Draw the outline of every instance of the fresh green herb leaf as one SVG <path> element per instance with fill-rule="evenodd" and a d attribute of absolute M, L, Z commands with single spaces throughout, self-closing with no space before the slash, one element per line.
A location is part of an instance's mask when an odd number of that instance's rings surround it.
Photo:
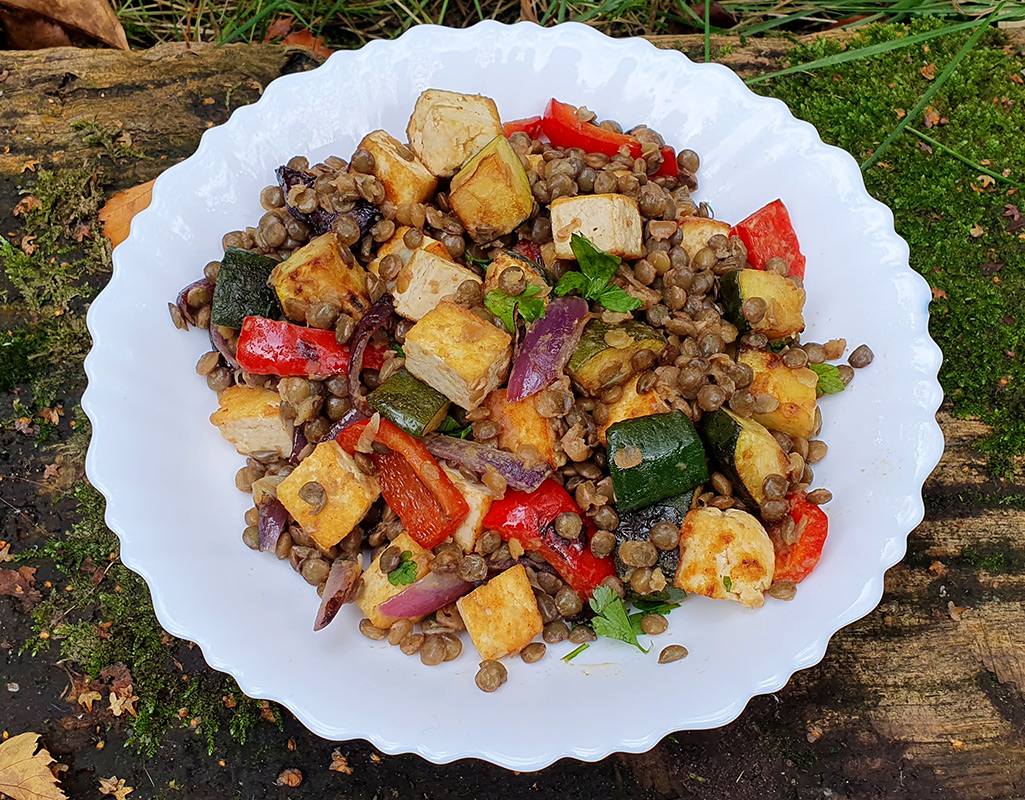
<path fill-rule="evenodd" d="M 574 291 L 585 293 L 588 283 L 586 278 L 581 272 L 571 271 L 564 274 L 556 285 L 554 290 L 557 296 L 563 296 Z"/>
<path fill-rule="evenodd" d="M 768 350 L 774 353 L 780 353 L 790 345 L 790 341 L 786 339 L 780 339 L 778 340 L 768 342 L 767 347 Z"/>
<path fill-rule="evenodd" d="M 604 252 L 598 249 L 584 236 L 574 233 L 571 238 L 571 249 L 580 267 L 581 272 L 586 276 L 589 282 L 596 284 L 596 288 L 604 288 L 613 277 L 621 261 L 619 257 Z"/>
<path fill-rule="evenodd" d="M 587 238 L 574 233 L 571 240 L 571 247 L 580 268 L 580 272 L 573 271 L 565 273 L 554 289 L 559 297 L 578 290 L 585 298 L 599 303 L 610 310 L 623 313 L 635 310 L 642 305 L 641 301 L 632 297 L 620 287 L 608 285 L 622 260 L 618 257 L 598 250 Z"/>
<path fill-rule="evenodd" d="M 629 618 L 622 600 L 609 587 L 600 586 L 595 589 L 590 605 L 595 614 L 592 625 L 596 634 L 610 638 L 616 639 L 635 646 L 644 653 L 649 652 L 650 647 L 646 650 L 639 644 L 635 630 Z"/>
<path fill-rule="evenodd" d="M 596 300 L 611 311 L 623 313 L 629 312 L 641 307 L 642 303 L 640 300 L 630 295 L 621 288 L 617 286 L 609 286 L 600 293 Z"/>
<path fill-rule="evenodd" d="M 727 575 L 722 577 L 722 582 L 727 592 L 732 591 L 732 581 L 731 577 Z"/>
<path fill-rule="evenodd" d="M 471 425 L 461 426 L 456 419 L 449 414 L 436 430 L 436 432 L 462 439 L 466 439 L 472 431 Z"/>
<path fill-rule="evenodd" d="M 515 296 L 510 295 L 500 289 L 494 289 L 486 293 L 484 300 L 485 307 L 501 319 L 510 333 L 514 331 L 514 313 L 518 312 L 520 316 L 528 322 L 532 322 L 544 316 L 545 308 L 543 298 L 535 296 L 542 292 L 540 287 L 529 283 L 521 295 Z"/>
<path fill-rule="evenodd" d="M 590 647 L 589 643 L 584 643 L 579 646 L 569 653 L 562 657 L 561 661 L 562 660 L 567 663 L 568 663 L 574 658 L 581 653 Z"/>
<path fill-rule="evenodd" d="M 399 564 L 392 571 L 388 573 L 388 581 L 391 585 L 395 586 L 412 584 L 415 580 L 418 567 L 417 562 L 412 559 L 412 551 L 406 550 L 401 553 Z"/>
<path fill-rule="evenodd" d="M 401 345 L 397 343 L 391 343 L 388 347 L 392 350 L 401 358 L 405 358 L 405 354 L 403 349 Z"/>
<path fill-rule="evenodd" d="M 835 365 L 824 363 L 811 363 L 807 366 L 818 375 L 818 380 L 816 390 L 817 396 L 842 392 L 845 388 L 838 369 Z"/>
<path fill-rule="evenodd" d="M 486 271 L 487 266 L 491 263 L 491 259 L 484 259 L 475 257 L 468 253 L 465 253 L 464 256 L 468 266 L 482 271 Z"/>
<path fill-rule="evenodd" d="M 665 616 L 669 614 L 672 610 L 680 607 L 680 603 L 645 599 L 638 599 L 633 602 L 634 607 L 641 612 L 651 614 L 659 614 Z"/>

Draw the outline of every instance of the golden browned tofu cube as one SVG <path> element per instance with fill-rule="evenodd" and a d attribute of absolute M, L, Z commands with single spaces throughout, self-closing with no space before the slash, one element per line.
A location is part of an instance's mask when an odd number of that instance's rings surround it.
<path fill-rule="evenodd" d="M 443 464 L 442 468 L 466 500 L 469 507 L 469 513 L 460 526 L 452 535 L 454 541 L 467 553 L 472 552 L 476 542 L 483 531 L 483 519 L 490 510 L 494 497 L 488 488 L 480 482 L 466 478 L 462 473 Z"/>
<path fill-rule="evenodd" d="M 449 200 L 452 209 L 471 237 L 478 242 L 489 242 L 514 230 L 530 216 L 534 201 L 528 177 L 520 160 L 505 137 L 499 134 L 468 162 L 451 181 Z"/>
<path fill-rule="evenodd" d="M 357 595 L 356 603 L 367 618 L 377 627 L 387 628 L 398 619 L 382 614 L 378 607 L 387 600 L 405 590 L 410 584 L 389 581 L 389 575 L 380 570 L 380 555 L 362 575 L 362 586 Z M 399 548 L 401 553 L 410 552 L 409 560 L 416 563 L 416 571 L 414 581 L 420 579 L 428 572 L 430 563 L 433 559 L 433 554 L 422 547 L 404 531 L 390 543 Z M 411 618 L 416 621 L 422 617 Z"/>
<path fill-rule="evenodd" d="M 606 445 L 606 432 L 611 425 L 621 421 L 656 414 L 669 412 L 670 408 L 659 396 L 655 390 L 642 394 L 637 392 L 637 383 L 640 376 L 638 374 L 622 385 L 622 394 L 619 400 L 607 406 L 608 417 L 605 423 L 597 426 L 597 435 L 602 444 Z"/>
<path fill-rule="evenodd" d="M 764 602 L 763 594 L 772 583 L 775 557 L 772 542 L 758 520 L 749 513 L 735 509 L 722 511 L 713 507 L 703 507 L 689 511 L 681 527 L 680 558 L 675 581 L 676 586 L 689 592 L 713 598 L 735 600 L 748 607 L 761 607 Z"/>
<path fill-rule="evenodd" d="M 711 219 L 693 216 L 679 217 L 677 221 L 682 238 L 680 245 L 692 260 L 698 251 L 707 246 L 708 239 L 719 233 L 729 238 L 730 232 L 730 227 L 727 223 Z"/>
<path fill-rule="evenodd" d="M 403 265 L 407 264 L 417 250 L 422 250 L 446 260 L 453 261 L 446 247 L 440 242 L 424 234 L 420 245 L 416 248 L 409 248 L 405 243 L 404 238 L 406 233 L 412 229 L 408 226 L 399 226 L 391 237 L 381 245 L 374 260 L 370 262 L 367 268 L 369 272 L 378 275 L 380 263 L 383 258 L 393 254 L 399 257 Z"/>
<path fill-rule="evenodd" d="M 211 415 L 210 420 L 217 427 L 224 438 L 235 446 L 240 454 L 262 458 L 273 455 L 285 457 L 291 454 L 293 443 L 293 425 L 280 417 L 280 397 L 277 391 L 261 388 L 251 388 L 240 385 L 234 385 L 222 391 L 218 399 L 220 408 Z"/>
<path fill-rule="evenodd" d="M 506 252 L 501 252 L 487 265 L 483 288 L 484 293 L 500 288 L 499 279 L 502 273 L 511 267 L 519 267 L 523 272 L 527 284 L 538 287 L 537 296 L 546 297 L 551 293 L 551 288 L 538 268 L 527 259 L 516 256 Z"/>
<path fill-rule="evenodd" d="M 319 444 L 277 487 L 277 498 L 300 526 L 321 548 L 327 549 L 341 541 L 361 521 L 381 493 L 375 477 L 364 473 L 359 469 L 353 457 L 344 451 L 334 440 Z M 321 510 L 299 495 L 302 487 L 311 482 L 319 483 L 327 497 Z"/>
<path fill-rule="evenodd" d="M 423 164 L 418 161 L 411 150 L 385 131 L 377 130 L 364 137 L 358 146 L 373 154 L 375 161 L 374 174 L 381 182 L 384 187 L 387 199 L 397 205 L 420 203 L 433 195 L 437 187 L 437 178 Z"/>
<path fill-rule="evenodd" d="M 807 367 L 793 369 L 786 366 L 778 353 L 742 347 L 737 361 L 752 368 L 754 377 L 747 389 L 756 395 L 767 394 L 775 398 L 779 404 L 778 409 L 767 413 L 754 413 L 751 417 L 768 429 L 782 432 L 792 436 L 811 438 L 815 429 L 816 394 L 818 375 Z"/>
<path fill-rule="evenodd" d="M 546 462 L 555 468 L 555 438 L 548 420 L 538 413 L 535 402 L 537 394 L 514 403 L 509 401 L 507 389 L 502 388 L 491 392 L 484 401 L 490 412 L 490 419 L 497 424 L 499 429 L 498 442 L 500 448 L 517 454 L 529 461 Z"/>
<path fill-rule="evenodd" d="M 465 280 L 480 284 L 482 279 L 474 272 L 460 265 L 422 249 L 417 249 L 396 277 L 394 293 L 396 312 L 408 319 L 417 321 L 438 305 L 442 298 L 453 294 Z"/>
<path fill-rule="evenodd" d="M 561 259 L 575 259 L 571 246 L 571 240 L 574 233 L 584 236 L 599 250 L 624 258 L 639 258 L 644 254 L 642 238 L 643 226 L 636 201 L 624 195 L 616 194 L 596 194 L 571 197 L 560 197 L 552 201 L 550 208 L 551 224 L 556 256 Z"/>
<path fill-rule="evenodd" d="M 502 124 L 494 101 L 486 97 L 433 89 L 428 89 L 419 96 L 407 127 L 407 133 L 410 149 L 431 173 L 439 177 L 451 177 L 490 141 L 502 133 Z"/>
<path fill-rule="evenodd" d="M 481 319 L 470 311 L 454 303 L 443 301 L 421 318 L 407 333 L 404 347 L 407 370 L 466 410 L 476 408 L 489 393 L 505 381 L 511 357 L 511 336 L 505 331 Z"/>
<path fill-rule="evenodd" d="M 503 572 L 457 601 L 457 606 L 472 641 L 482 659 L 493 660 L 518 652 L 542 631 L 543 625 L 540 613 L 524 567 L 518 565 Z"/>
<path fill-rule="evenodd" d="M 342 311 L 359 319 L 371 305 L 366 289 L 366 276 L 362 267 L 353 260 L 350 266 L 341 255 L 341 244 L 336 234 L 328 232 L 312 240 L 274 268 L 269 279 L 287 316 L 297 322 L 305 322 L 306 311 L 313 303 L 332 301 L 338 303 Z"/>

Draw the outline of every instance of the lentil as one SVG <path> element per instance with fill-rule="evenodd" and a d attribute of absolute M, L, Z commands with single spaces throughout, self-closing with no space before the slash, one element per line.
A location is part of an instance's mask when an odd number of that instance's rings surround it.
<path fill-rule="evenodd" d="M 475 677 L 475 682 L 478 688 L 485 692 L 494 692 L 507 681 L 508 675 L 506 667 L 498 661 L 493 661 L 489 660 L 480 662 L 479 669 Z"/>
<path fill-rule="evenodd" d="M 687 656 L 688 652 L 687 648 L 680 645 L 673 644 L 666 647 L 659 653 L 658 664 L 666 664 L 681 660 Z"/>
<path fill-rule="evenodd" d="M 668 622 L 664 616 L 659 614 L 645 614 L 641 619 L 640 625 L 643 632 L 648 635 L 659 635 L 665 632 L 668 627 Z"/>

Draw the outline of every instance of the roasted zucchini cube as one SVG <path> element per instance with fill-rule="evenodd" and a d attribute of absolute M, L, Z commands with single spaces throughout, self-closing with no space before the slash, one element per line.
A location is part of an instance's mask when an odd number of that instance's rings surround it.
<path fill-rule="evenodd" d="M 743 347 L 738 354 L 738 361 L 752 368 L 755 377 L 747 388 L 754 394 L 769 394 L 780 403 L 774 412 L 752 414 L 753 418 L 770 430 L 779 431 L 794 436 L 809 438 L 813 436 L 815 423 L 817 374 L 807 367 L 793 369 L 786 366 L 780 355 L 767 351 Z"/>
<path fill-rule="evenodd" d="M 453 261 L 445 245 L 429 236 L 424 235 L 421 244 L 416 248 L 407 247 L 404 240 L 405 235 L 411 228 L 407 226 L 399 226 L 391 237 L 381 245 L 374 260 L 369 263 L 367 269 L 375 275 L 379 275 L 379 268 L 381 260 L 388 255 L 394 254 L 399 257 L 403 265 L 407 264 L 417 250 L 422 250 L 448 261 Z"/>
<path fill-rule="evenodd" d="M 499 278 L 504 271 L 514 266 L 522 269 L 527 284 L 538 287 L 539 291 L 536 296 L 546 297 L 551 293 L 551 288 L 538 266 L 529 259 L 519 255 L 502 251 L 487 265 L 483 288 L 484 293 L 500 288 L 499 283 Z"/>
<path fill-rule="evenodd" d="M 277 498 L 300 526 L 321 548 L 326 550 L 339 542 L 357 526 L 381 493 L 376 478 L 361 471 L 352 456 L 345 452 L 334 440 L 319 444 L 277 487 Z M 326 496 L 326 502 L 320 510 L 300 496 L 301 487 L 313 481 L 322 487 Z"/>
<path fill-rule="evenodd" d="M 626 585 L 633 568 L 629 567 L 618 557 L 619 545 L 626 541 L 650 541 L 649 537 L 652 527 L 661 522 L 667 522 L 679 528 L 690 509 L 694 493 L 688 493 L 665 499 L 631 512 L 618 511 L 619 525 L 613 532 L 617 542 L 616 561 L 617 574 Z M 648 595 L 668 600 L 679 596 L 679 592 L 668 588 L 673 585 L 679 562 L 679 547 L 668 550 L 657 549 L 657 562 L 653 569 L 659 569 L 669 586 Z"/>
<path fill-rule="evenodd" d="M 363 268 L 353 260 L 350 265 L 341 255 L 341 243 L 335 233 L 328 232 L 312 240 L 274 268 L 269 279 L 287 316 L 297 322 L 305 322 L 307 309 L 316 302 L 337 302 L 343 312 L 359 319 L 371 305 L 366 289 L 366 277 Z"/>
<path fill-rule="evenodd" d="M 486 486 L 478 481 L 469 479 L 460 472 L 442 464 L 443 469 L 466 500 L 469 507 L 469 513 L 458 528 L 452 535 L 454 541 L 467 553 L 472 552 L 477 540 L 484 530 L 483 520 L 490 509 L 495 497 Z"/>
<path fill-rule="evenodd" d="M 398 620 L 381 613 L 378 606 L 408 588 L 408 584 L 394 584 L 389 581 L 389 575 L 380 570 L 380 554 L 362 574 L 362 585 L 357 594 L 356 601 L 357 605 L 368 619 L 377 627 L 386 628 Z M 434 556 L 430 551 L 423 548 L 404 531 L 391 542 L 391 546 L 399 548 L 400 552 L 409 552 L 411 561 L 415 562 L 416 566 L 415 580 L 419 580 L 428 572 L 430 563 Z M 418 621 L 422 617 L 415 617 L 413 621 Z"/>
<path fill-rule="evenodd" d="M 759 507 L 766 497 L 763 486 L 764 480 L 770 475 L 786 476 L 789 468 L 789 461 L 776 440 L 766 428 L 755 420 L 742 418 L 724 408 L 703 417 L 701 423 L 703 436 L 708 445 L 708 452 L 723 474 L 732 481 L 735 493 Z"/>
<path fill-rule="evenodd" d="M 534 594 L 523 565 L 516 565 L 500 574 L 457 601 L 457 607 L 471 639 L 483 660 L 494 660 L 518 652 L 542 632 L 543 624 Z"/>
<path fill-rule="evenodd" d="M 783 339 L 798 333 L 804 329 L 803 310 L 806 295 L 804 289 L 800 288 L 787 278 L 773 272 L 751 269 L 729 271 L 720 278 L 720 299 L 723 305 L 725 317 L 743 333 L 750 331 L 763 333 L 771 340 Z M 766 304 L 765 316 L 757 323 L 749 323 L 742 310 L 744 301 L 751 298 L 762 298 Z"/>
<path fill-rule="evenodd" d="M 550 203 L 551 226 L 556 256 L 561 259 L 575 259 L 570 245 L 573 233 L 580 234 L 589 240 L 597 249 L 622 258 L 635 259 L 644 255 L 642 236 L 643 226 L 636 201 L 624 195 L 616 194 L 596 194 L 557 198 Z"/>
<path fill-rule="evenodd" d="M 613 325 L 594 319 L 587 323 L 582 337 L 567 366 L 567 373 L 583 390 L 595 396 L 605 389 L 622 383 L 634 373 L 631 364 L 632 355 L 645 348 L 656 354 L 660 353 L 666 344 L 665 338 L 659 332 L 641 322 L 629 321 Z"/>
<path fill-rule="evenodd" d="M 407 333 L 404 347 L 407 370 L 466 410 L 475 409 L 489 393 L 505 382 L 511 357 L 511 336 L 505 331 L 483 320 L 467 309 L 444 300 L 421 318 Z"/>
<path fill-rule="evenodd" d="M 377 130 L 364 137 L 358 146 L 374 155 L 375 165 L 373 173 L 383 185 L 388 200 L 397 205 L 420 203 L 433 195 L 437 187 L 437 178 L 423 164 L 418 161 L 412 151 L 385 131 Z"/>
<path fill-rule="evenodd" d="M 394 296 L 396 312 L 408 319 L 416 321 L 437 306 L 443 297 L 454 294 L 460 285 L 467 280 L 480 284 L 482 279 L 474 272 L 458 264 L 422 249 L 417 249 L 396 277 Z"/>
<path fill-rule="evenodd" d="M 218 398 L 219 408 L 210 417 L 211 423 L 217 426 L 222 436 L 235 446 L 239 454 L 261 458 L 272 456 L 285 457 L 290 456 L 293 445 L 293 425 L 280 417 L 280 395 L 274 390 L 234 385 L 221 392 Z"/>
<path fill-rule="evenodd" d="M 419 95 L 407 127 L 407 136 L 411 150 L 431 173 L 439 177 L 451 177 L 489 142 L 502 133 L 502 125 L 495 102 L 488 97 L 462 94 L 443 90 L 429 89 Z"/>
<path fill-rule="evenodd" d="M 556 468 L 555 451 L 555 438 L 549 421 L 538 413 L 535 402 L 536 394 L 514 403 L 509 401 L 507 388 L 492 391 L 484 401 L 490 412 L 490 420 L 499 426 L 498 442 L 499 448 L 524 456 L 529 456 L 538 462 L 545 462 Z"/>
<path fill-rule="evenodd" d="M 622 393 L 619 400 L 606 406 L 607 412 L 606 422 L 597 426 L 597 434 L 602 445 L 606 445 L 606 434 L 609 427 L 614 424 L 624 420 L 669 412 L 670 408 L 661 398 L 655 390 L 644 394 L 637 393 L 637 383 L 640 376 L 634 376 L 622 384 Z"/>
<path fill-rule="evenodd" d="M 237 329 L 241 328 L 246 315 L 275 319 L 280 317 L 281 308 L 273 290 L 267 286 L 268 279 L 276 265 L 274 259 L 234 247 L 229 247 L 223 256 L 214 290 L 211 311 L 211 324 Z"/>
<path fill-rule="evenodd" d="M 418 438 L 436 429 L 446 417 L 450 404 L 448 398 L 413 376 L 406 369 L 400 369 L 388 378 L 368 395 L 367 400 L 370 406 L 388 420 L 407 433 Z"/>
<path fill-rule="evenodd" d="M 775 559 L 773 545 L 765 530 L 756 518 L 746 512 L 734 509 L 724 511 L 711 507 L 702 507 L 688 512 L 681 529 L 679 565 L 675 580 L 676 586 L 686 591 L 712 598 L 734 600 L 748 607 L 761 607 L 764 603 L 763 594 L 772 583 Z"/>
<path fill-rule="evenodd" d="M 499 134 L 468 162 L 452 179 L 449 197 L 450 205 L 469 235 L 477 242 L 485 243 L 512 232 L 529 217 L 534 203 L 529 181 L 521 162 L 504 135 Z"/>
<path fill-rule="evenodd" d="M 693 216 L 677 217 L 678 228 L 682 237 L 680 245 L 692 260 L 697 252 L 707 246 L 708 239 L 717 234 L 722 234 L 728 238 L 730 233 L 730 227 L 727 223 L 712 219 Z"/>

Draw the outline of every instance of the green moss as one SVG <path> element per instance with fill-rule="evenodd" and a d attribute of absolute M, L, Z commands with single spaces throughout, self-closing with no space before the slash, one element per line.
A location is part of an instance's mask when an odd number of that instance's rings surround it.
<path fill-rule="evenodd" d="M 85 145 L 103 148 L 104 154 L 116 164 L 124 164 L 131 160 L 149 158 L 143 152 L 133 146 L 129 135 L 125 133 L 121 127 L 104 127 L 95 118 L 91 120 L 79 120 L 71 123 L 71 129 L 82 132 L 82 140 Z"/>
<path fill-rule="evenodd" d="M 944 152 L 927 153 L 914 135 L 905 134 L 864 177 L 870 193 L 893 208 L 897 230 L 911 246 L 911 265 L 935 287 L 930 332 L 945 354 L 940 381 L 958 416 L 978 415 L 996 430 L 982 445 L 995 472 L 1008 475 L 1014 471 L 1014 457 L 1025 450 L 1025 322 L 1020 310 L 1025 302 L 1025 243 L 1006 231 L 1005 204 L 1021 204 L 1021 195 L 1001 183 L 984 187 L 977 172 Z M 898 122 L 898 110 L 910 110 L 929 85 L 920 69 L 934 62 L 937 75 L 969 35 L 964 33 L 930 39 L 927 52 L 922 45 L 802 75 L 789 76 L 760 85 L 755 90 L 783 99 L 798 116 L 816 125 L 825 141 L 841 146 L 862 162 Z M 931 128 L 932 136 L 976 163 L 988 159 L 991 171 L 1011 170 L 1011 179 L 1025 182 L 1025 89 L 1008 79 L 1024 67 L 1021 60 L 1000 48 L 999 34 L 992 32 L 966 57 L 932 103 L 940 116 L 950 121 Z M 848 50 L 939 26 L 935 20 L 921 20 L 909 26 L 869 26 Z M 837 42 L 820 40 L 792 51 L 794 64 L 841 52 Z M 980 265 L 991 261 L 1006 265 L 995 275 L 983 275 Z M 977 223 L 984 232 L 975 238 L 970 232 Z"/>
<path fill-rule="evenodd" d="M 1023 568 L 1021 553 L 1015 550 L 1011 542 L 1007 542 L 1000 544 L 992 544 L 981 546 L 966 546 L 954 561 L 955 565 L 983 571 L 991 574 L 1010 573 L 1020 572 Z"/>

